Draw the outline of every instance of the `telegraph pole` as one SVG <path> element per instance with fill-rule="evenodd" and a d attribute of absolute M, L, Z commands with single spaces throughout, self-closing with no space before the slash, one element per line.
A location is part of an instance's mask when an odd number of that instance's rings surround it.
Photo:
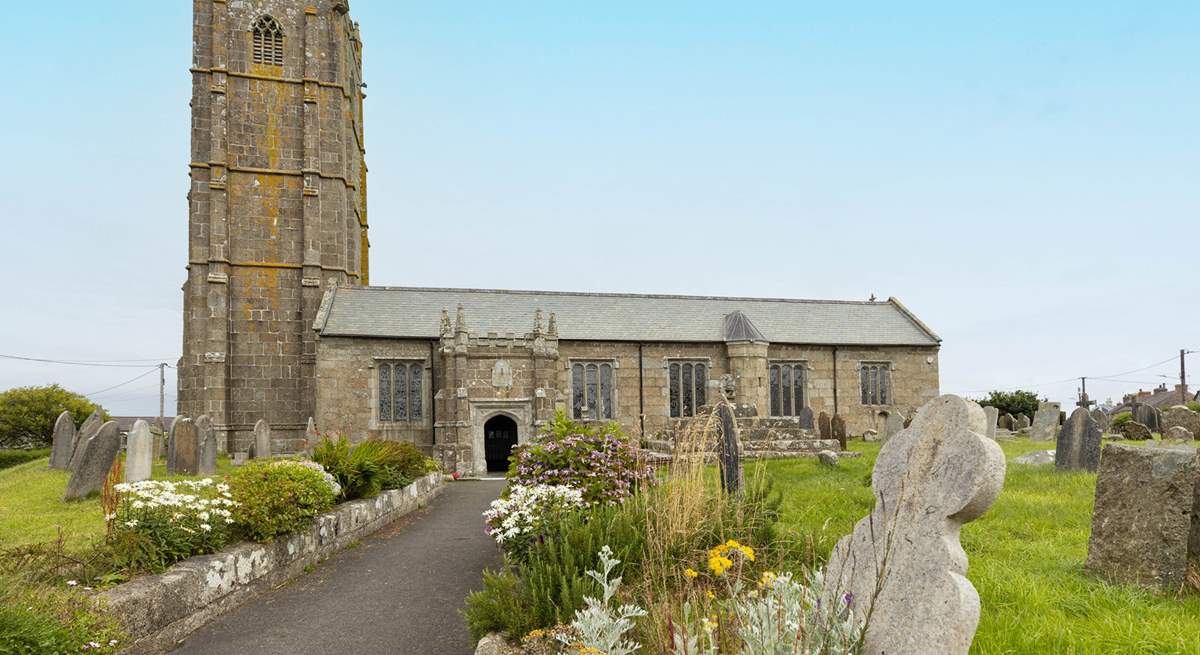
<path fill-rule="evenodd" d="M 1187 395 L 1186 375 L 1185 356 L 1187 353 L 1186 349 L 1180 349 L 1180 396 L 1181 394 L 1180 404 L 1186 404 L 1188 401 Z"/>
<path fill-rule="evenodd" d="M 165 411 L 165 363 L 159 363 L 160 377 L 160 395 L 159 418 L 158 422 L 161 433 L 165 434 L 164 409 Z"/>

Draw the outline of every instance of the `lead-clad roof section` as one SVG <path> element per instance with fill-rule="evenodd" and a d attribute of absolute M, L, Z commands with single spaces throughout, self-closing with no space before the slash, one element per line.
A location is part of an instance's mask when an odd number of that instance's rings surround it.
<path fill-rule="evenodd" d="M 328 291 L 315 327 L 322 336 L 349 336 L 391 338 L 438 338 L 443 308 L 452 312 L 461 304 L 472 334 L 483 335 L 490 333 L 523 335 L 533 330 L 535 310 L 556 314 L 560 340 L 708 342 L 726 342 L 730 326 L 742 340 L 821 345 L 906 346 L 936 346 L 941 339 L 894 299 L 884 302 L 805 300 L 462 289 L 378 287 L 343 287 Z"/>
<path fill-rule="evenodd" d="M 728 342 L 767 342 L 768 340 L 746 315 L 741 310 L 726 315 L 724 325 L 724 340 Z"/>

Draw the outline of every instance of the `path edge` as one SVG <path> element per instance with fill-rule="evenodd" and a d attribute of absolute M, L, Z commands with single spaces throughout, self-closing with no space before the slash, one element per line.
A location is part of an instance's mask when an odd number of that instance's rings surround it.
<path fill-rule="evenodd" d="M 214 554 L 193 557 L 176 564 L 162 574 L 141 576 L 97 595 L 96 602 L 103 612 L 118 618 L 130 639 L 120 655 L 153 655 L 169 652 L 191 633 L 218 617 L 243 605 L 259 595 L 304 574 L 308 567 L 328 558 L 359 540 L 426 505 L 445 488 L 442 473 L 432 473 L 401 489 L 388 490 L 375 497 L 344 503 L 317 518 L 308 530 L 287 535 L 264 544 L 241 543 Z"/>

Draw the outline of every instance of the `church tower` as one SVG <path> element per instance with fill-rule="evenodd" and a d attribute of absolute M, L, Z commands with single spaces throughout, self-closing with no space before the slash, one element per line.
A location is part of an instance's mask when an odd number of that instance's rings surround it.
<path fill-rule="evenodd" d="M 178 371 L 178 413 L 194 417 L 206 413 L 213 421 L 221 445 L 230 452 L 247 451 L 255 422 L 263 418 L 271 424 L 276 452 L 301 450 L 306 422 L 315 412 L 315 337 L 312 326 L 325 287 L 367 284 L 368 232 L 363 134 L 362 44 L 346 0 L 194 0 L 192 113 L 187 280 L 184 286 L 183 354 Z"/>

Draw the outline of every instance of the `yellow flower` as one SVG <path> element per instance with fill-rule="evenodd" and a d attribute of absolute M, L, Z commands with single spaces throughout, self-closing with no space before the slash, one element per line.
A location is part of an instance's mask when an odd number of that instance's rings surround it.
<path fill-rule="evenodd" d="M 708 563 L 708 567 L 717 575 L 723 575 L 727 570 L 733 566 L 732 560 L 721 555 L 710 556 Z"/>
<path fill-rule="evenodd" d="M 766 587 L 772 585 L 776 578 L 776 573 L 769 571 L 763 573 L 759 582 L 758 585 L 761 588 Z"/>
<path fill-rule="evenodd" d="M 699 573 L 690 567 L 685 569 L 684 574 L 687 578 L 693 579 L 698 577 Z"/>
<path fill-rule="evenodd" d="M 525 638 L 527 640 L 532 640 L 539 639 L 545 636 L 544 630 L 540 629 L 534 629 L 527 634 Z"/>
<path fill-rule="evenodd" d="M 706 593 L 707 598 L 711 600 L 716 598 L 716 596 L 714 592 L 710 590 L 707 590 Z M 715 616 L 714 619 L 715 621 Z"/>

